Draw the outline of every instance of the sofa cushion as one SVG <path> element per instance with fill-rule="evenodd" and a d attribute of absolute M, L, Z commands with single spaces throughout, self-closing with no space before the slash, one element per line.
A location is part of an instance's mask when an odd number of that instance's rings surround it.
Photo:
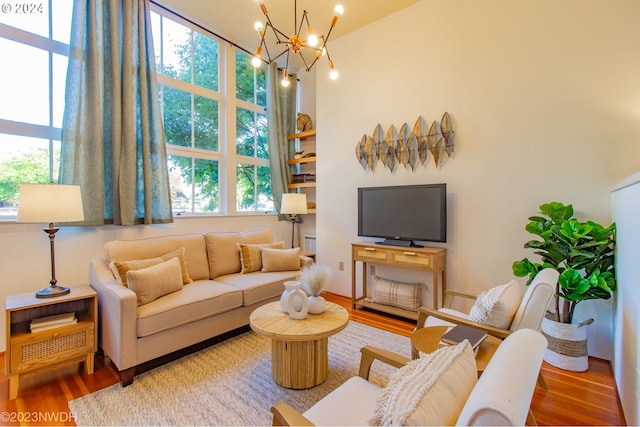
<path fill-rule="evenodd" d="M 138 337 L 148 336 L 166 330 L 234 309 L 242 306 L 242 292 L 238 289 L 220 282 L 209 280 L 199 280 L 185 286 L 178 292 L 174 292 L 159 298 L 147 304 L 139 306 L 137 312 L 137 333 Z"/>
<path fill-rule="evenodd" d="M 164 262 L 173 258 L 177 258 L 180 266 L 182 283 L 187 284 L 193 282 L 189 275 L 186 265 L 184 248 L 180 248 L 155 258 L 124 261 L 113 261 L 109 264 L 113 274 L 120 284 L 128 287 L 127 273 L 132 270 L 138 270 L 147 268 Z"/>
<path fill-rule="evenodd" d="M 280 296 L 284 290 L 283 282 L 296 279 L 300 273 L 299 271 L 283 271 L 281 272 L 255 272 L 246 274 L 236 273 L 217 277 L 215 280 L 242 290 L 243 296 L 243 305 L 247 306 L 257 303 L 270 300 Z"/>
<path fill-rule="evenodd" d="M 261 248 L 262 258 L 262 272 L 289 271 L 300 269 L 300 248 L 284 249 Z"/>
<path fill-rule="evenodd" d="M 239 232 L 208 233 L 204 236 L 206 243 L 206 250 L 208 259 L 210 274 L 212 280 L 221 275 L 236 273 L 241 272 L 240 251 L 237 244 L 264 244 L 273 242 L 272 234 L 270 229 L 258 229 L 249 231 Z"/>
<path fill-rule="evenodd" d="M 375 412 L 369 421 L 369 425 L 454 425 L 466 401 L 477 381 L 477 373 L 474 353 L 469 342 L 466 340 L 455 346 L 446 346 L 412 361 L 394 373 L 378 398 Z"/>
<path fill-rule="evenodd" d="M 159 257 L 167 253 L 183 247 L 185 248 L 185 257 L 187 270 L 191 279 L 196 280 L 207 279 L 210 277 L 204 234 L 188 234 L 186 235 L 176 235 L 134 240 L 117 240 L 111 241 L 105 244 L 104 249 L 105 258 L 107 262 L 137 260 Z"/>
<path fill-rule="evenodd" d="M 311 421 L 314 425 L 323 426 L 365 426 L 370 415 L 374 412 L 377 398 L 381 393 L 382 389 L 378 386 L 358 376 L 349 379 L 333 391 L 324 397 L 307 411 L 303 415 Z"/>
<path fill-rule="evenodd" d="M 135 292 L 137 297 L 138 305 L 146 304 L 164 295 L 178 291 L 183 288 L 183 282 L 180 262 L 176 256 L 167 261 L 145 268 L 138 270 L 131 270 L 126 273 L 126 278 L 129 288 Z"/>
<path fill-rule="evenodd" d="M 499 328 L 508 329 L 519 306 L 522 296 L 519 283 L 513 279 L 509 283 L 494 287 L 482 293 L 478 296 L 474 305 L 469 312 L 469 318 L 474 321 Z"/>
<path fill-rule="evenodd" d="M 241 264 L 241 273 L 244 274 L 262 270 L 262 257 L 260 248 L 266 247 L 276 249 L 283 249 L 284 245 L 284 240 L 279 242 L 264 244 L 237 244 L 240 250 Z"/>

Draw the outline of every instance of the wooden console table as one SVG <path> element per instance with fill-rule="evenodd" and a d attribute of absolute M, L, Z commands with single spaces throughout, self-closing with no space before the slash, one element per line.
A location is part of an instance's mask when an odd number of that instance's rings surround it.
<path fill-rule="evenodd" d="M 416 269 L 433 272 L 433 309 L 442 306 L 442 298 L 446 289 L 446 248 L 416 247 L 402 247 L 363 242 L 358 243 L 352 243 L 352 306 L 355 310 L 357 305 L 408 318 L 417 320 L 418 313 L 391 306 L 366 301 L 367 275 L 367 263 L 387 265 L 406 268 Z M 362 264 L 362 296 L 357 298 L 356 287 L 356 264 L 359 260 Z M 439 294 L 438 275 L 442 275 L 442 290 Z"/>

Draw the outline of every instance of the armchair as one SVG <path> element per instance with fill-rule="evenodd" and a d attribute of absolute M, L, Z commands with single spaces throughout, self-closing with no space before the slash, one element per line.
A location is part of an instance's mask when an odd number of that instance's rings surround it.
<path fill-rule="evenodd" d="M 528 329 L 521 329 L 509 336 L 499 347 L 480 379 L 475 380 L 475 366 L 472 366 L 473 386 L 460 394 L 459 400 L 448 394 L 446 400 L 454 400 L 457 408 L 450 424 L 463 425 L 516 425 L 535 424 L 535 420 L 529 409 L 536 383 L 537 374 L 541 365 L 547 342 L 540 332 Z M 359 375 L 351 378 L 318 402 L 303 414 L 281 401 L 275 404 L 271 409 L 273 416 L 273 425 L 365 425 L 376 411 L 378 399 L 385 394 L 385 389 L 367 381 L 372 364 L 376 360 L 401 368 L 400 373 L 408 375 L 424 374 L 402 368 L 410 359 L 382 349 L 366 346 L 361 349 L 362 356 Z M 453 376 L 442 376 L 434 381 L 456 383 L 459 379 L 460 370 Z M 421 407 L 427 399 L 438 400 L 438 393 L 423 398 Z M 447 384 L 452 390 L 458 388 L 458 384 Z"/>
<path fill-rule="evenodd" d="M 559 275 L 558 271 L 547 267 L 537 273 L 524 294 L 508 328 L 499 328 L 471 320 L 469 314 L 449 308 L 455 297 L 467 298 L 475 300 L 477 296 L 466 293 L 446 290 L 444 307 L 437 310 L 426 307 L 420 307 L 416 330 L 424 327 L 437 326 L 453 326 L 460 324 L 483 330 L 488 334 L 503 340 L 517 330 L 525 328 L 539 331 L 543 317 L 546 313 L 550 301 L 555 292 L 557 282 Z M 547 388 L 541 375 L 539 380 L 541 387 Z M 416 350 L 412 348 L 412 357 L 416 359 L 418 355 Z"/>

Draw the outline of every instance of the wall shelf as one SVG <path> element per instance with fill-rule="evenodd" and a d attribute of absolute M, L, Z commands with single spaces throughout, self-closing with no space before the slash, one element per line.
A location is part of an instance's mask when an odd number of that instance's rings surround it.
<path fill-rule="evenodd" d="M 307 163 L 316 162 L 316 156 L 312 156 L 308 157 L 305 157 L 297 159 L 290 159 L 287 161 L 289 165 L 300 164 Z"/>

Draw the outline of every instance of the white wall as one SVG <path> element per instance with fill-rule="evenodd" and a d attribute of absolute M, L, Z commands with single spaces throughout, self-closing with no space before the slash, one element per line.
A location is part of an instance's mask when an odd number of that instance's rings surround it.
<path fill-rule="evenodd" d="M 477 292 L 512 279 L 511 262 L 534 254 L 522 246 L 531 236 L 524 230 L 528 217 L 535 214 L 540 204 L 554 200 L 573 204 L 579 218 L 611 223 L 609 186 L 637 169 L 640 146 L 640 1 L 564 0 L 425 0 L 330 43 L 332 59 L 341 73 L 338 81 L 327 80 L 321 63 L 317 72 L 318 184 L 318 261 L 335 269 L 330 290 L 343 295 L 351 295 L 350 242 L 358 241 L 356 188 L 365 186 L 447 182 L 449 197 L 447 257 L 447 287 Z M 355 146 L 364 134 L 370 134 L 379 122 L 385 130 L 391 125 L 413 124 L 420 114 L 431 123 L 446 111 L 451 115 L 456 133 L 455 154 L 436 169 L 432 158 L 414 172 L 401 168 L 393 174 L 379 165 L 374 172 L 365 172 L 355 158 Z M 611 359 L 611 301 L 589 301 L 579 304 L 577 317 L 596 317 L 589 331 L 589 353 L 600 358 Z M 345 262 L 345 271 L 338 271 L 339 262 Z"/>
<path fill-rule="evenodd" d="M 612 189 L 612 201 L 613 217 L 617 226 L 617 248 L 616 269 L 618 281 L 618 292 L 616 298 L 614 321 L 614 352 L 612 362 L 620 398 L 628 425 L 638 425 L 640 420 L 638 410 L 640 403 L 640 372 L 637 367 L 640 360 L 640 349 L 638 339 L 638 334 L 640 323 L 638 312 L 640 305 L 640 292 L 638 292 L 638 277 L 640 277 L 640 266 L 638 262 L 638 255 L 640 251 L 640 223 L 637 216 L 640 211 L 640 173 L 637 173 L 615 185 Z"/>
<path fill-rule="evenodd" d="M 59 285 L 70 286 L 88 283 L 88 264 L 90 259 L 103 257 L 103 245 L 113 239 L 134 239 L 176 234 L 246 230 L 264 227 L 271 228 L 275 240 L 291 241 L 290 223 L 277 221 L 277 217 L 271 214 L 263 216 L 247 216 L 204 218 L 178 218 L 173 224 L 161 225 L 119 227 L 112 226 L 83 228 L 79 227 L 64 227 L 56 234 L 55 243 L 56 265 L 56 277 Z M 51 278 L 49 240 L 47 234 L 42 231 L 46 224 L 16 224 L 0 223 L 0 270 L 2 274 L 2 283 L 0 291 L 3 302 L 5 296 L 19 293 L 32 292 L 48 286 Z M 0 318 L 0 351 L 6 351 L 6 315 Z"/>

